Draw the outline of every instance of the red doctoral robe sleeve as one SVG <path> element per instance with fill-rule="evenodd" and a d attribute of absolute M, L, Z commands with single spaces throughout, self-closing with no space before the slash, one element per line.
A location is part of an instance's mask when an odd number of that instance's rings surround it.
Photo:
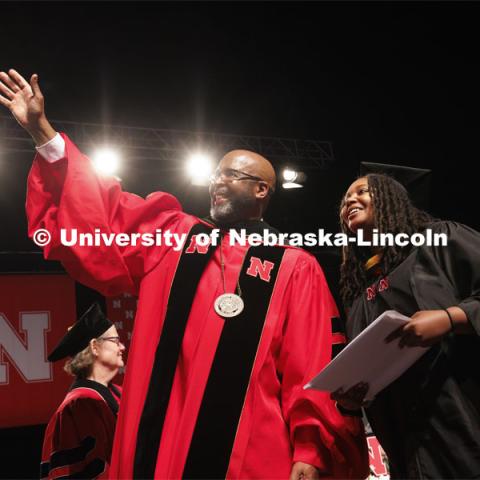
<path fill-rule="evenodd" d="M 45 436 L 42 454 L 41 478 L 50 480 L 64 478 L 108 478 L 108 468 L 110 461 L 116 419 L 110 408 L 102 397 L 94 391 L 87 389 L 76 389 L 69 393 L 48 424 Z"/>
<path fill-rule="evenodd" d="M 332 341 L 332 319 L 339 316 L 338 312 L 322 271 L 315 259 L 309 255 L 304 255 L 297 263 L 286 298 L 287 317 L 281 349 L 279 353 L 277 365 L 282 386 L 282 408 L 284 417 L 290 429 L 291 442 L 294 448 L 293 455 L 293 462 L 302 462 L 316 466 L 324 477 L 337 478 L 366 478 L 368 474 L 368 456 L 363 424 L 360 418 L 342 415 L 330 398 L 329 393 L 301 388 L 331 361 Z"/>
<path fill-rule="evenodd" d="M 78 281 L 107 295 L 113 295 L 126 292 L 136 294 L 141 277 L 161 259 L 167 247 L 149 248 L 152 253 L 147 259 L 146 248 L 139 243 L 122 248 L 116 245 L 93 248 L 77 245 L 66 247 L 59 241 L 63 230 L 68 242 L 72 239 L 73 232 L 108 235 L 114 233 L 153 233 L 173 227 L 181 210 L 179 202 L 170 194 L 157 192 L 144 199 L 134 194 L 122 191 L 120 183 L 114 179 L 97 175 L 88 158 L 79 151 L 66 135 L 62 135 L 66 144 L 66 158 L 50 164 L 37 154 L 28 178 L 26 205 L 29 235 L 32 236 L 37 229 L 45 229 L 51 234 L 52 240 L 44 249 L 45 259 L 61 260 L 67 270 Z"/>

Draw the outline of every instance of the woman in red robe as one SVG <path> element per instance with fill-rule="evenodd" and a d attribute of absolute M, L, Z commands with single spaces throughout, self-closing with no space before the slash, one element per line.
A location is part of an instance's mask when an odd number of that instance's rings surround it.
<path fill-rule="evenodd" d="M 70 390 L 48 424 L 45 434 L 40 475 L 41 479 L 74 478 L 92 479 L 97 478 L 107 478 L 111 455 L 116 421 L 121 394 L 121 387 L 110 383 L 123 365 L 122 354 L 125 348 L 120 341 L 116 328 L 103 314 L 98 304 L 94 304 L 87 311 L 67 333 L 49 356 L 49 361 L 57 361 L 67 357 L 71 357 L 66 363 L 65 370 L 76 378 Z"/>

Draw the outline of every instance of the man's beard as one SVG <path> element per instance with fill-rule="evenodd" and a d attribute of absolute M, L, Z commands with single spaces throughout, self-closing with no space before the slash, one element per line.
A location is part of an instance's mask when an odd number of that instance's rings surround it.
<path fill-rule="evenodd" d="M 245 220 L 249 218 L 248 212 L 254 211 L 255 203 L 255 198 L 244 195 L 234 196 L 231 195 L 218 205 L 212 205 L 210 209 L 210 216 L 219 226 L 231 225 L 234 223 Z"/>

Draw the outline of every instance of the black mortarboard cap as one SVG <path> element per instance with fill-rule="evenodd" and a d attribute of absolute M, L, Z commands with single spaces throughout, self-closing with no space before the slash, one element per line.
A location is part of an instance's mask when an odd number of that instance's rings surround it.
<path fill-rule="evenodd" d="M 371 173 L 384 174 L 388 175 L 392 177 L 405 187 L 414 205 L 419 208 L 424 210 L 428 210 L 430 205 L 430 191 L 432 171 L 428 169 L 423 169 L 405 166 L 365 162 L 361 162 L 360 175 L 363 176 Z"/>
<path fill-rule="evenodd" d="M 113 325 L 111 321 L 104 315 L 98 303 L 94 303 L 88 309 L 72 327 L 68 331 L 48 357 L 48 360 L 52 362 L 68 357 L 72 357 L 87 347 L 91 339 L 99 337 Z"/>

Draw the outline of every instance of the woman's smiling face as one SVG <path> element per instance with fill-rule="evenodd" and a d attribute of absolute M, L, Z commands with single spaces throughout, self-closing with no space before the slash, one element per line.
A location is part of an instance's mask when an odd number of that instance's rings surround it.
<path fill-rule="evenodd" d="M 371 233 L 374 227 L 374 207 L 371 193 L 370 192 L 367 177 L 361 177 L 352 183 L 346 193 L 343 202 L 340 215 L 343 222 L 351 232 L 356 233 L 360 227 L 367 233 Z"/>

